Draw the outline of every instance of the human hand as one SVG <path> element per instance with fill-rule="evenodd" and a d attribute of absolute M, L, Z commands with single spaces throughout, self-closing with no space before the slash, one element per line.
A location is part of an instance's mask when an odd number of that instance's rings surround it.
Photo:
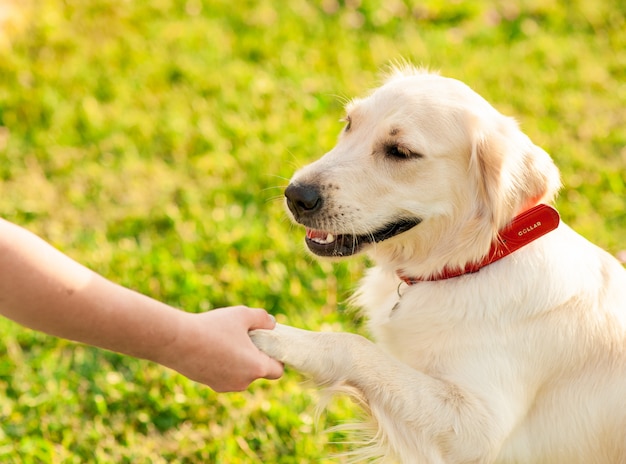
<path fill-rule="evenodd" d="M 273 329 L 275 325 L 274 319 L 264 309 L 236 306 L 217 309 L 204 313 L 196 313 L 180 312 L 180 323 L 178 327 L 176 339 L 163 350 L 162 358 L 156 360 L 193 380 L 207 385 L 217 392 L 241 391 L 247 388 L 251 382 L 259 378 L 276 379 L 282 376 L 283 370 L 282 364 L 258 350 L 249 337 L 248 332 L 255 329 Z"/>

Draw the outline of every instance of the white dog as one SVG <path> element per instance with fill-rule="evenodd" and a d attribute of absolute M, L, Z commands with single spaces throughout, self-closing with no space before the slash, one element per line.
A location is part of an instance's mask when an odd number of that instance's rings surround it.
<path fill-rule="evenodd" d="M 356 334 L 311 332 L 286 326 L 250 333 L 259 349 L 311 376 L 315 381 L 357 393 L 375 425 L 373 444 L 363 450 L 359 459 L 382 457 L 385 461 L 407 463 L 626 463 L 626 272 L 618 261 L 562 224 L 549 205 L 560 186 L 558 171 L 547 153 L 535 146 L 512 119 L 505 117 L 463 83 L 428 72 L 407 67 L 395 68 L 384 84 L 368 96 L 347 105 L 346 125 L 335 147 L 323 157 L 295 174 L 284 195 L 295 221 L 306 227 L 306 244 L 314 254 L 324 257 L 345 257 L 366 251 L 375 262 L 354 299 L 365 310 L 376 345 Z"/>

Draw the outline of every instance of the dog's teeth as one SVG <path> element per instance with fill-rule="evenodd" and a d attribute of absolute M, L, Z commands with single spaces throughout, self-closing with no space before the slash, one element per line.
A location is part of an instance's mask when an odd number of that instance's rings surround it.
<path fill-rule="evenodd" d="M 311 240 L 319 244 L 324 245 L 332 243 L 335 241 L 335 236 L 332 234 L 327 234 L 326 236 L 322 237 L 311 237 Z"/>
<path fill-rule="evenodd" d="M 337 237 L 333 234 L 321 230 L 309 229 L 307 227 L 306 234 L 307 238 L 313 242 L 322 245 L 327 245 L 336 241 Z"/>

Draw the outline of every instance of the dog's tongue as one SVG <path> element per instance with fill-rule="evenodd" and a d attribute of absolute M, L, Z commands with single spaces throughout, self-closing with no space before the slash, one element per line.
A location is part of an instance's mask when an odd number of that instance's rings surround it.
<path fill-rule="evenodd" d="M 328 236 L 328 232 L 307 228 L 306 229 L 306 236 L 310 239 L 324 239 Z"/>
<path fill-rule="evenodd" d="M 331 243 L 335 240 L 335 236 L 325 231 L 318 230 L 306 228 L 306 234 L 307 238 L 317 243 L 322 244 L 326 244 Z"/>

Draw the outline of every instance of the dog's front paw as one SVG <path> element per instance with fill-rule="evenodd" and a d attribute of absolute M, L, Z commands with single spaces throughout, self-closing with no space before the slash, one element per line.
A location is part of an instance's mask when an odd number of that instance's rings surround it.
<path fill-rule="evenodd" d="M 360 336 L 344 333 L 313 332 L 278 324 L 273 330 L 256 330 L 249 332 L 252 341 L 259 349 L 273 358 L 290 366 L 303 373 L 310 375 L 318 383 L 330 383 L 345 379 L 353 363 L 353 355 L 358 355 L 368 357 L 374 345 Z"/>
<path fill-rule="evenodd" d="M 281 349 L 281 345 L 280 334 L 275 330 L 258 329 L 249 332 L 250 337 L 259 350 L 265 353 L 269 356 L 281 362 L 286 362 L 284 350 Z"/>
<path fill-rule="evenodd" d="M 308 331 L 288 326 L 277 324 L 273 330 L 252 330 L 249 334 L 254 344 L 263 352 L 275 359 L 291 366 L 304 373 L 317 376 L 324 362 L 326 351 L 324 342 L 329 334 Z"/>

